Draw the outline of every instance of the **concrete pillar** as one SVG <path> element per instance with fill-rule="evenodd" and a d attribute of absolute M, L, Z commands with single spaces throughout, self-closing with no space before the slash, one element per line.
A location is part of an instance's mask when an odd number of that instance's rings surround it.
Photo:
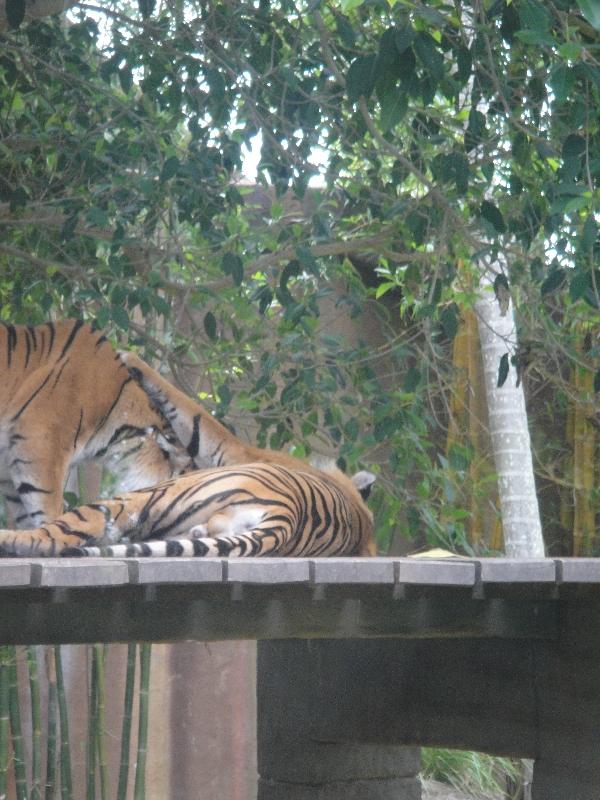
<path fill-rule="evenodd" d="M 600 602 L 591 600 L 566 603 L 562 606 L 560 639 L 556 642 L 539 643 L 536 662 L 538 702 L 538 753 L 534 765 L 532 792 L 532 800 L 597 800 L 600 795 L 600 625 Z"/>
<path fill-rule="evenodd" d="M 259 783 L 257 800 L 372 800 L 421 800 L 420 782 L 416 775 L 420 766 L 419 749 L 395 746 L 317 742 L 290 738 L 268 743 L 259 738 Z"/>
<path fill-rule="evenodd" d="M 259 777 L 258 800 L 410 800 L 421 800 L 420 780 L 416 777 L 420 767 L 420 752 L 418 748 L 361 741 L 361 733 L 353 726 L 340 730 L 335 742 L 328 733 L 325 740 L 319 740 L 319 724 L 324 709 L 317 692 L 305 691 L 307 682 L 314 680 L 317 684 L 323 681 L 320 643 L 309 641 L 290 641 L 286 642 L 259 642 L 257 681 L 258 725 L 258 767 Z M 339 692 L 344 692 L 343 674 L 341 670 Z M 335 694 L 330 698 L 333 706 L 340 697 Z"/>

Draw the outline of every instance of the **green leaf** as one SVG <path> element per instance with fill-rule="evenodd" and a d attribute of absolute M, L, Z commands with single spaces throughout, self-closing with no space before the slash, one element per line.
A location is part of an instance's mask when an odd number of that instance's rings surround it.
<path fill-rule="evenodd" d="M 472 57 L 471 52 L 467 47 L 460 45 L 457 50 L 456 56 L 458 69 L 457 76 L 459 80 L 462 84 L 466 83 L 471 74 L 472 68 Z"/>
<path fill-rule="evenodd" d="M 280 287 L 283 292 L 288 293 L 287 286 L 290 279 L 299 275 L 301 271 L 301 264 L 296 258 L 287 263 L 282 272 L 280 278 Z"/>
<path fill-rule="evenodd" d="M 10 195 L 10 212 L 13 213 L 18 210 L 25 207 L 29 198 L 27 191 L 23 186 L 18 186 Z"/>
<path fill-rule="evenodd" d="M 340 0 L 340 7 L 344 13 L 350 12 L 357 8 L 362 4 L 364 0 Z"/>
<path fill-rule="evenodd" d="M 209 311 L 205 314 L 203 322 L 205 331 L 208 337 L 214 342 L 217 338 L 217 322 L 215 317 L 213 313 Z"/>
<path fill-rule="evenodd" d="M 571 280 L 569 287 L 569 295 L 572 301 L 575 302 L 584 296 L 589 286 L 589 277 L 587 273 L 583 272 L 577 272 Z"/>
<path fill-rule="evenodd" d="M 554 38 L 549 32 L 538 30 L 520 30 L 515 34 L 518 39 L 526 44 L 531 45 L 543 46 L 544 45 L 552 47 L 557 43 Z"/>
<path fill-rule="evenodd" d="M 161 171 L 160 177 L 160 181 L 164 182 L 168 180 L 176 175 L 180 166 L 180 159 L 176 156 L 170 156 L 165 162 Z"/>
<path fill-rule="evenodd" d="M 224 253 L 221 263 L 221 270 L 226 274 L 231 276 L 234 284 L 238 286 L 242 283 L 243 277 L 243 263 L 241 258 L 237 255 L 231 252 Z"/>
<path fill-rule="evenodd" d="M 594 377 L 594 392 L 600 392 L 600 370 L 597 370 Z"/>
<path fill-rule="evenodd" d="M 500 360 L 498 373 L 497 384 L 497 388 L 501 388 L 505 383 L 509 373 L 509 359 L 508 352 L 502 355 Z"/>
<path fill-rule="evenodd" d="M 120 328 L 124 330 L 129 330 L 129 317 L 126 309 L 122 306 L 116 305 L 112 305 L 110 311 L 110 316 L 114 323 Z"/>
<path fill-rule="evenodd" d="M 598 233 L 598 227 L 593 215 L 591 213 L 585 221 L 581 237 L 581 247 L 586 254 L 595 245 Z"/>
<path fill-rule="evenodd" d="M 232 397 L 231 392 L 227 384 L 223 384 L 218 387 L 217 392 L 219 399 L 220 404 L 222 408 L 226 408 L 230 405 Z"/>
<path fill-rule="evenodd" d="M 319 269 L 317 261 L 308 247 L 299 245 L 296 249 L 296 254 L 302 268 L 311 274 L 317 276 L 319 275 Z"/>
<path fill-rule="evenodd" d="M 572 160 L 578 160 L 585 154 L 586 148 L 586 140 L 582 137 L 576 134 L 571 134 L 564 141 L 562 149 L 562 156 L 565 161 Z"/>
<path fill-rule="evenodd" d="M 139 7 L 140 13 L 143 19 L 148 19 L 151 15 L 155 5 L 155 0 L 138 0 Z"/>
<path fill-rule="evenodd" d="M 558 50 L 559 54 L 563 59 L 571 61 L 578 59 L 581 53 L 582 49 L 582 45 L 577 42 L 569 41 L 559 46 Z"/>
<path fill-rule="evenodd" d="M 552 17 L 545 7 L 537 0 L 521 0 L 518 7 L 518 11 L 521 24 L 524 28 L 541 31 L 546 31 L 550 29 L 552 22 Z"/>
<path fill-rule="evenodd" d="M 442 81 L 444 78 L 444 59 L 442 54 L 438 49 L 436 41 L 427 33 L 421 32 L 415 37 L 414 49 L 416 54 L 429 73 L 434 77 L 436 81 Z"/>
<path fill-rule="evenodd" d="M 398 53 L 403 53 L 413 42 L 415 38 L 415 31 L 411 24 L 404 27 L 395 29 L 395 43 Z"/>
<path fill-rule="evenodd" d="M 348 99 L 352 102 L 356 102 L 363 95 L 367 100 L 373 91 L 375 83 L 374 69 L 377 57 L 373 54 L 357 57 L 351 64 L 346 77 L 346 84 Z"/>
<path fill-rule="evenodd" d="M 457 306 L 454 304 L 446 307 L 442 311 L 440 319 L 442 327 L 446 338 L 452 341 L 455 337 L 458 330 L 458 326 L 459 316 Z"/>
<path fill-rule="evenodd" d="M 475 109 L 470 109 L 468 123 L 464 138 L 465 144 L 465 148 L 468 152 L 481 143 L 487 134 L 486 123 L 486 116 L 481 112 Z"/>
<path fill-rule="evenodd" d="M 566 278 L 566 274 L 564 269 L 559 268 L 550 273 L 549 275 L 543 283 L 541 287 L 541 293 L 542 297 L 555 291 L 562 286 Z"/>
<path fill-rule="evenodd" d="M 506 232 L 506 225 L 502 214 L 496 206 L 487 200 L 482 201 L 480 213 L 482 217 L 492 224 L 494 228 L 498 233 L 502 233 Z"/>
<path fill-rule="evenodd" d="M 404 91 L 398 89 L 394 89 L 385 94 L 381 99 L 381 109 L 379 125 L 383 133 L 386 133 L 394 128 L 403 118 L 406 113 L 408 106 L 408 102 L 407 97 Z"/>
<path fill-rule="evenodd" d="M 574 86 L 575 78 L 573 69 L 563 64 L 559 64 L 554 66 L 550 73 L 549 82 L 553 92 L 557 100 L 562 103 L 567 99 Z"/>
<path fill-rule="evenodd" d="M 9 28 L 15 28 L 19 27 L 24 18 L 26 7 L 25 0 L 6 0 L 5 9 L 5 13 Z"/>
<path fill-rule="evenodd" d="M 118 76 L 121 87 L 124 93 L 128 93 L 132 87 L 133 83 L 133 74 L 131 68 L 127 67 L 118 70 Z"/>
<path fill-rule="evenodd" d="M 377 286 L 375 294 L 375 298 L 378 299 L 391 290 L 397 287 L 397 283 L 392 281 L 388 281 L 382 283 Z"/>
<path fill-rule="evenodd" d="M 596 30 L 600 31 L 600 3 L 596 0 L 577 0 L 577 3 L 582 14 L 585 18 Z"/>
<path fill-rule="evenodd" d="M 408 369 L 403 381 L 402 388 L 404 392 L 411 393 L 415 391 L 421 382 L 422 375 L 420 370 L 413 366 Z"/>

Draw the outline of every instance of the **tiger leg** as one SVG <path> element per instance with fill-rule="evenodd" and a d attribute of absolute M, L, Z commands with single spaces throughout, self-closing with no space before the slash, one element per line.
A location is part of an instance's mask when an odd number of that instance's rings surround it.
<path fill-rule="evenodd" d="M 267 510 L 260 506 L 245 508 L 241 514 L 239 505 L 212 515 L 206 524 L 194 526 L 190 531 L 190 538 L 178 538 L 161 541 L 151 541 L 103 547 L 82 546 L 63 553 L 70 556 L 153 557 L 178 556 L 201 557 L 237 557 L 286 555 L 289 544 L 297 532 L 296 521 L 287 509 Z"/>
<path fill-rule="evenodd" d="M 12 503 L 13 523 L 20 528 L 31 528 L 58 517 L 63 512 L 63 491 L 69 466 L 74 454 L 65 444 L 63 438 L 65 427 L 48 418 L 48 410 L 40 409 L 34 400 L 13 416 L 8 433 L 7 463 L 13 490 L 9 496 L 17 501 Z"/>
<path fill-rule="evenodd" d="M 109 500 L 103 503 L 78 507 L 37 528 L 21 530 L 0 530 L 0 553 L 5 555 L 30 556 L 51 556 L 59 554 L 66 549 L 94 543 L 105 544 L 118 541 L 126 532 L 129 526 L 123 503 L 115 500 Z"/>

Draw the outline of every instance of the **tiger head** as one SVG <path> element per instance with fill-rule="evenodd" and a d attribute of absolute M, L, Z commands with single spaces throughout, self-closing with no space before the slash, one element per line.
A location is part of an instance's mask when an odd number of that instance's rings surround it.
<path fill-rule="evenodd" d="M 150 426 L 138 432 L 131 432 L 126 436 L 112 442 L 103 460 L 104 464 L 115 477 L 120 490 L 125 491 L 132 491 L 156 484 L 194 469 L 194 465 L 186 451 L 167 427 L 162 430 L 155 426 Z"/>

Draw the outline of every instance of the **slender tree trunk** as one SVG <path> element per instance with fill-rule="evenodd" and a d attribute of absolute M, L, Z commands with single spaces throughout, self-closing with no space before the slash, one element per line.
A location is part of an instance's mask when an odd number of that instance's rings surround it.
<path fill-rule="evenodd" d="M 497 474 L 506 555 L 515 558 L 528 558 L 543 557 L 545 553 L 534 477 L 528 421 L 522 384 L 517 386 L 516 369 L 511 365 L 507 379 L 502 386 L 498 388 L 498 373 L 502 355 L 513 353 L 516 345 L 516 333 L 512 302 L 504 315 L 492 289 L 494 279 L 499 270 L 498 265 L 492 265 L 480 282 L 480 297 L 475 304 L 484 367 L 485 387 L 488 406 L 490 431 Z"/>

